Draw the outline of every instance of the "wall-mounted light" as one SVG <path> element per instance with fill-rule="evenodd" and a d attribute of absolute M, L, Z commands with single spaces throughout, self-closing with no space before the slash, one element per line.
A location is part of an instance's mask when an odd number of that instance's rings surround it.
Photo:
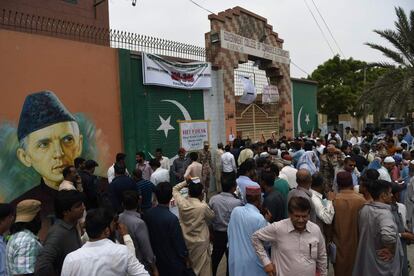
<path fill-rule="evenodd" d="M 212 33 L 210 36 L 211 43 L 216 43 L 220 41 L 220 38 L 219 33 Z"/>

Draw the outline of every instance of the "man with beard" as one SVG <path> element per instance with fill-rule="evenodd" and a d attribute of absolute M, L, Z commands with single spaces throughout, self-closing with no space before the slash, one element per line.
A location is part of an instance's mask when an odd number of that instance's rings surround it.
<path fill-rule="evenodd" d="M 35 275 L 42 276 L 46 275 L 51 276 L 56 275 L 60 275 L 63 263 L 64 260 L 67 254 L 81 247 L 81 241 L 77 227 L 79 219 L 83 216 L 85 208 L 83 203 L 84 201 L 84 197 L 80 192 L 73 190 L 67 191 L 66 190 L 58 192 L 55 201 L 55 211 L 57 220 L 54 225 L 50 228 L 42 249 L 37 260 L 35 270 Z"/>

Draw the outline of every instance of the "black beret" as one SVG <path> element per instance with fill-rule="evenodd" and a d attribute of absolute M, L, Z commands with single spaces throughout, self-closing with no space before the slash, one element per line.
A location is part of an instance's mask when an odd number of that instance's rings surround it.
<path fill-rule="evenodd" d="M 50 91 L 43 91 L 34 93 L 27 96 L 23 105 L 19 121 L 17 133 L 18 135 L 18 140 L 20 141 L 28 135 L 33 132 L 51 125 L 62 122 L 76 121 L 74 117 L 65 107 L 54 93 Z"/>

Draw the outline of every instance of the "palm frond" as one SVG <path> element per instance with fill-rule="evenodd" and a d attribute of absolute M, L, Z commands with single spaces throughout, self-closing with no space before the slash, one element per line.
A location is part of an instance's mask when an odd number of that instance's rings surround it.
<path fill-rule="evenodd" d="M 395 60 L 399 63 L 404 66 L 414 66 L 414 61 L 412 55 L 409 50 L 408 47 L 407 43 L 402 36 L 398 33 L 394 31 L 390 30 L 374 30 L 374 32 L 378 34 L 382 37 L 387 40 L 400 52 L 399 54 L 404 57 L 404 61 L 402 62 Z M 389 51 L 394 51 L 390 49 L 383 47 Z M 380 50 L 381 51 L 385 54 L 387 53 Z M 410 65 L 406 63 L 408 63 L 409 61 Z"/>
<path fill-rule="evenodd" d="M 390 49 L 380 45 L 371 43 L 366 43 L 366 45 L 381 52 L 387 57 L 399 64 L 405 64 L 405 61 L 402 55 Z"/>

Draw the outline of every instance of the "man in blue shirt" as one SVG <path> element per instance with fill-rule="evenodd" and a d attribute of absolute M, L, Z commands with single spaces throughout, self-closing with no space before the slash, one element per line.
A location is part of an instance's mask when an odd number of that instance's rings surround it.
<path fill-rule="evenodd" d="M 160 276 L 168 276 L 172 275 L 177 276 L 184 276 L 187 269 L 190 265 L 189 263 L 188 252 L 184 239 L 181 227 L 178 218 L 174 214 L 169 211 L 169 204 L 172 197 L 172 187 L 170 183 L 166 182 L 161 182 L 156 187 L 155 193 L 158 202 L 157 206 L 149 210 L 145 213 L 143 218 L 147 225 L 149 233 L 152 248 L 156 257 L 156 264 Z"/>
<path fill-rule="evenodd" d="M 253 233 L 267 225 L 268 223 L 259 210 L 261 203 L 261 191 L 260 187 L 252 186 L 246 186 L 246 205 L 234 208 L 231 214 L 228 226 L 229 262 L 228 263 L 230 276 L 265 276 L 266 274 L 260 261 L 254 249 L 251 241 L 251 237 Z M 272 215 L 269 215 L 269 220 Z"/>
<path fill-rule="evenodd" d="M 14 208 L 10 204 L 2 203 L 0 205 L 0 275 L 6 275 L 6 242 L 3 235 L 8 231 L 10 227 L 13 223 L 15 218 L 14 212 Z"/>
<path fill-rule="evenodd" d="M 256 187 L 260 189 L 260 185 L 256 182 L 252 180 L 256 175 L 256 165 L 254 159 L 250 158 L 246 160 L 240 165 L 239 172 L 240 176 L 236 179 L 238 191 L 240 193 L 240 197 L 245 204 L 246 200 L 246 195 L 245 190 L 247 186 L 252 186 Z"/>
<path fill-rule="evenodd" d="M 152 207 L 152 200 L 153 194 L 155 191 L 155 185 L 151 182 L 148 180 L 142 178 L 143 173 L 140 169 L 136 168 L 133 173 L 133 178 L 136 183 L 136 186 L 137 190 L 141 197 L 141 211 L 144 212 Z"/>
<path fill-rule="evenodd" d="M 411 146 L 413 141 L 413 137 L 409 132 L 408 134 L 408 130 L 407 128 L 403 128 L 402 132 L 403 136 L 403 140 L 405 140 L 409 146 Z"/>
<path fill-rule="evenodd" d="M 121 205 L 123 192 L 128 191 L 136 191 L 136 185 L 134 181 L 126 174 L 126 168 L 123 164 L 117 163 L 114 165 L 115 177 L 109 185 L 109 192 L 113 208 L 118 214 L 123 210 Z"/>

